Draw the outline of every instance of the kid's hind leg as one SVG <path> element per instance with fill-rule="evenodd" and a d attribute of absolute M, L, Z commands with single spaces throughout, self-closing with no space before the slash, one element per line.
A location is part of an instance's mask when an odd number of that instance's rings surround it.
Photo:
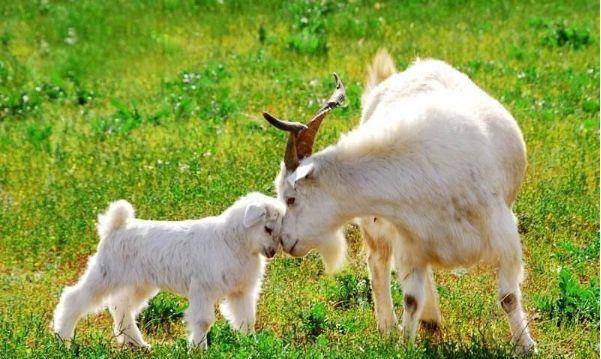
<path fill-rule="evenodd" d="M 59 302 L 55 310 L 53 320 L 53 331 L 61 340 L 70 341 L 73 336 L 75 327 L 78 321 L 82 316 L 99 308 L 103 304 L 103 300 L 109 293 L 110 289 L 110 283 L 105 279 L 99 266 L 93 257 L 86 272 L 75 285 L 64 289 Z"/>
<path fill-rule="evenodd" d="M 157 293 L 158 289 L 151 287 L 135 287 L 130 288 L 125 288 L 115 295 L 111 297 L 111 304 L 109 309 L 114 321 L 113 328 L 114 334 L 120 344 L 128 345 L 136 347 L 141 347 L 150 348 L 150 345 L 145 342 L 139 329 L 136 323 L 136 318 L 139 313 L 146 305 L 148 299 L 153 297 Z"/>
<path fill-rule="evenodd" d="M 514 217 L 510 210 L 508 210 L 500 216 L 495 217 L 496 223 L 493 234 L 493 243 L 495 243 L 500 254 L 499 259 L 498 282 L 499 298 L 501 306 L 508 318 L 513 340 L 520 352 L 527 352 L 535 349 L 536 344 L 530 335 L 527 318 L 523 311 L 521 301 L 520 283 L 522 278 L 523 269 L 522 258 L 522 249 L 518 232 Z"/>

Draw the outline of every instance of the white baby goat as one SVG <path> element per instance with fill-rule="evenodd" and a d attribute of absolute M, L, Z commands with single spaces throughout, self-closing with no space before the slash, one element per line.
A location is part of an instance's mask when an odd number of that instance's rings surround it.
<path fill-rule="evenodd" d="M 161 289 L 169 290 L 189 298 L 190 304 L 186 312 L 186 318 L 191 335 L 189 343 L 193 346 L 207 347 L 206 336 L 214 320 L 214 304 L 223 299 L 221 311 L 235 329 L 250 331 L 254 328 L 256 307 L 265 265 L 265 257 L 272 258 L 279 247 L 281 224 L 285 208 L 279 201 L 258 193 L 252 193 L 240 199 L 220 215 L 197 220 L 177 221 L 154 221 L 135 219 L 133 206 L 123 200 L 112 203 L 106 213 L 99 216 L 98 229 L 100 240 L 96 254 L 91 257 L 86 271 L 77 284 L 64 290 L 54 315 L 53 328 L 59 338 L 68 341 L 72 338 L 76 322 L 83 315 L 108 305 L 114 321 L 114 331 L 120 343 L 148 348 L 136 324 L 136 316 L 151 298 Z"/>

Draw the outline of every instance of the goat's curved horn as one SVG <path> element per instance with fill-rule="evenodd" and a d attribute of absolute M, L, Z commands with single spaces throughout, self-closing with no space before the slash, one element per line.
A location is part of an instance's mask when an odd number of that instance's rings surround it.
<path fill-rule="evenodd" d="M 284 162 L 285 166 L 288 171 L 293 171 L 299 166 L 299 158 L 297 152 L 297 138 L 299 134 L 307 129 L 306 125 L 296 122 L 290 122 L 281 120 L 266 112 L 263 112 L 263 117 L 273 126 L 281 130 L 289 132 L 289 136 L 284 156 Z"/>
<path fill-rule="evenodd" d="M 298 122 L 292 122 L 281 120 L 270 114 L 266 112 L 263 112 L 263 116 L 270 124 L 279 129 L 285 131 L 290 132 L 297 135 L 302 131 L 306 130 L 307 126 Z"/>
<path fill-rule="evenodd" d="M 306 130 L 300 132 L 297 138 L 297 153 L 300 159 L 310 156 L 312 153 L 313 145 L 315 137 L 323 120 L 327 115 L 331 109 L 340 106 L 345 99 L 345 88 L 338 75 L 335 72 L 333 75 L 335 79 L 336 88 L 330 97 L 314 117 L 309 122 Z"/>
<path fill-rule="evenodd" d="M 323 120 L 331 109 L 340 106 L 345 99 L 345 87 L 336 73 L 333 73 L 337 87 L 334 92 L 314 117 L 309 121 L 308 126 L 297 122 L 290 122 L 281 120 L 266 112 L 263 112 L 263 117 L 273 126 L 281 130 L 289 132 L 289 136 L 284 157 L 285 168 L 289 171 L 294 171 L 298 166 L 301 160 L 311 155 L 313 147 L 314 139 Z"/>
<path fill-rule="evenodd" d="M 335 77 L 336 88 L 334 92 L 328 100 L 324 105 L 318 112 L 318 113 L 323 111 L 327 109 L 332 109 L 339 106 L 344 102 L 345 98 L 345 88 L 339 77 L 336 73 L 333 73 L 334 79 Z"/>

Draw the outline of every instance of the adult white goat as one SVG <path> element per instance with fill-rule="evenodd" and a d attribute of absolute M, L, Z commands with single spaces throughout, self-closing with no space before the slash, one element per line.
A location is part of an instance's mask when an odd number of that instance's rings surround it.
<path fill-rule="evenodd" d="M 380 327 L 385 331 L 393 325 L 394 319 L 388 286 L 391 243 L 404 293 L 403 333 L 413 340 L 420 318 L 434 328 L 441 322 L 437 297 L 430 267 L 451 268 L 485 262 L 498 268 L 499 300 L 509 319 L 513 339 L 522 352 L 536 347 L 529 333 L 527 320 L 521 306 L 522 249 L 512 206 L 523 178 L 526 165 L 525 146 L 520 130 L 510 113 L 463 74 L 442 61 L 430 60 L 417 61 L 404 72 L 396 73 L 392 59 L 384 50 L 376 56 L 368 74 L 368 81 L 362 100 L 362 118 L 360 126 L 342 137 L 338 143 L 312 155 L 313 139 L 325 115 L 344 98 L 344 88 L 338 78 L 336 93 L 307 125 L 283 121 L 265 113 L 265 118 L 274 126 L 290 133 L 281 171 L 276 180 L 278 197 L 289 206 L 283 222 L 282 234 L 284 250 L 294 256 L 302 256 L 314 248 L 320 252 L 329 271 L 338 267 L 344 261 L 345 243 L 340 227 L 354 218 L 360 217 L 366 239 L 372 251 L 370 263 Z"/>

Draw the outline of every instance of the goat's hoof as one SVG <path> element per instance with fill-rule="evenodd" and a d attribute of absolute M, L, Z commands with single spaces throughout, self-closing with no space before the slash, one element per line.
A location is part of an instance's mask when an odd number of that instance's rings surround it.
<path fill-rule="evenodd" d="M 201 342 L 195 342 L 191 341 L 189 344 L 189 346 L 188 351 L 191 353 L 200 352 L 204 351 L 208 349 L 208 344 L 206 340 L 205 340 Z"/>
<path fill-rule="evenodd" d="M 127 340 L 123 341 L 122 346 L 132 349 L 146 350 L 150 350 L 151 349 L 151 345 L 143 341 L 139 342 L 135 340 Z"/>
<path fill-rule="evenodd" d="M 421 327 L 425 332 L 426 333 L 431 336 L 437 336 L 441 334 L 441 326 L 439 322 L 432 320 L 420 320 L 420 325 Z"/>
<path fill-rule="evenodd" d="M 377 328 L 381 335 L 386 337 L 390 336 L 394 328 L 396 328 L 397 324 L 396 318 L 393 317 L 393 318 L 382 320 L 378 322 Z"/>
<path fill-rule="evenodd" d="M 527 340 L 524 340 L 524 342 L 517 345 L 516 349 L 517 349 L 518 354 L 523 355 L 529 355 L 538 354 L 538 349 L 536 344 L 532 339 L 528 338 Z"/>

